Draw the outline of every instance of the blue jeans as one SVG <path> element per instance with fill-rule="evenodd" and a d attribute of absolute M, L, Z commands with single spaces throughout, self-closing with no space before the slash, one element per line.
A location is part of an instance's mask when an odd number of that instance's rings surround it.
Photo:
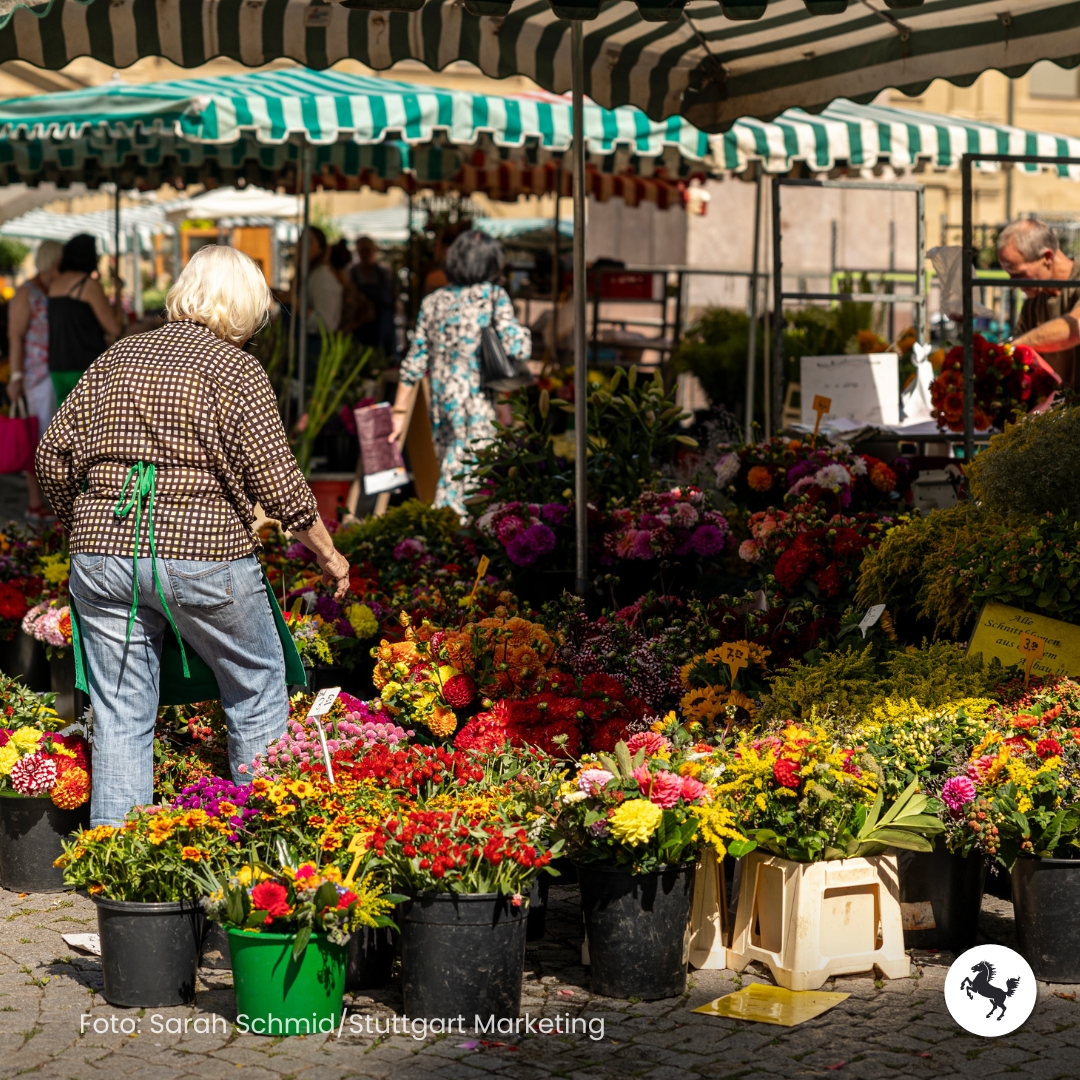
<path fill-rule="evenodd" d="M 163 634 L 172 634 L 153 582 L 153 559 L 138 559 L 139 603 L 129 642 L 125 642 L 133 590 L 131 558 L 78 553 L 72 557 L 69 590 L 76 607 L 87 660 L 87 677 L 94 714 L 91 811 L 92 825 L 120 823 L 132 807 L 153 802 L 153 744 L 159 694 L 159 671 Z M 193 649 L 212 669 L 220 687 L 227 720 L 229 756 L 234 781 L 251 779 L 238 773 L 238 765 L 249 763 L 285 731 L 288 709 L 282 649 L 257 559 L 253 556 L 228 563 L 158 559 L 158 573 L 170 611 L 189 649 Z"/>

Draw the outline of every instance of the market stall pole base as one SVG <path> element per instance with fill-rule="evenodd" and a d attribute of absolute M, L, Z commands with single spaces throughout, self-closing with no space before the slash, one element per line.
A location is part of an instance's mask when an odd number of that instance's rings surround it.
<path fill-rule="evenodd" d="M 817 990 L 832 976 L 876 970 L 889 979 L 909 977 L 910 961 L 904 950 L 897 857 L 888 855 L 801 864 L 755 851 L 745 857 L 732 944 L 727 953 L 727 967 L 740 972 L 755 960 L 767 965 L 778 984 L 790 990 Z"/>

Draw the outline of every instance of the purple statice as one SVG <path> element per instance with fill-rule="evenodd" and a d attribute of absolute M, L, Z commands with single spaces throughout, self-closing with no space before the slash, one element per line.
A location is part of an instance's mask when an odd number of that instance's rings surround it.
<path fill-rule="evenodd" d="M 229 839 L 234 842 L 238 840 L 248 821 L 258 813 L 257 798 L 249 785 L 240 785 L 218 777 L 204 777 L 183 789 L 172 805 L 178 809 L 201 809 L 212 817 L 222 818 L 222 803 L 236 811 L 225 818 L 231 829 Z"/>
<path fill-rule="evenodd" d="M 426 546 L 420 538 L 404 538 L 393 549 L 392 553 L 394 560 L 399 562 L 414 561 L 426 554 Z"/>
<path fill-rule="evenodd" d="M 523 567 L 531 566 L 540 558 L 554 551 L 556 544 L 555 534 L 547 525 L 535 524 L 514 536 L 506 547 L 507 555 L 515 565 Z"/>

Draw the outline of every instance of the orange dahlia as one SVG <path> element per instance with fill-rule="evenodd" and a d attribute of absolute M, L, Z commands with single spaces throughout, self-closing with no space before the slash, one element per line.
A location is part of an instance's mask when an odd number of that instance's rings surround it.
<path fill-rule="evenodd" d="M 53 788 L 51 795 L 52 800 L 56 806 L 62 809 L 74 809 L 84 804 L 89 799 L 90 791 L 90 777 L 86 770 L 77 766 L 73 766 L 66 769 L 59 778 Z"/>
<path fill-rule="evenodd" d="M 758 465 L 750 469 L 747 477 L 747 481 L 752 490 L 762 492 L 768 491 L 773 485 L 773 476 L 771 471 L 767 467 Z"/>

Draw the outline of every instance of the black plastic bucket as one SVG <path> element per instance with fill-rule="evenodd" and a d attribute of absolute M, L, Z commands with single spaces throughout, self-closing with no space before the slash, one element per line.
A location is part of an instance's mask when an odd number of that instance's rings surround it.
<path fill-rule="evenodd" d="M 192 1003 L 195 997 L 195 981 L 206 918 L 198 901 L 150 903 L 108 900 L 94 897 L 97 908 L 105 998 L 111 1005 L 133 1007 L 159 1007 Z"/>
<path fill-rule="evenodd" d="M 904 916 L 904 948 L 939 949 L 959 954 L 976 945 L 978 921 L 986 875 L 986 863 L 977 855 L 965 856 L 949 853 L 942 838 L 938 837 L 934 851 L 929 853 L 898 851 L 900 899 Z M 927 912 L 916 907 L 930 903 L 935 926 L 916 929 L 907 926 L 928 922 L 924 917 Z"/>
<path fill-rule="evenodd" d="M 695 864 L 689 863 L 662 869 L 653 873 L 636 875 L 623 868 L 599 865 L 579 865 L 577 869 L 590 958 L 590 987 L 594 993 L 613 998 L 652 1000 L 680 996 L 686 989 Z"/>
<path fill-rule="evenodd" d="M 354 933 L 348 941 L 345 992 L 360 991 L 385 987 L 390 982 L 393 965 L 397 949 L 397 934 L 390 928 L 369 928 L 365 927 Z"/>
<path fill-rule="evenodd" d="M 485 1025 L 489 1019 L 519 1016 L 525 947 L 527 904 L 514 908 L 509 897 L 497 893 L 479 894 L 421 893 L 402 906 L 401 933 L 403 1012 L 409 1018 L 444 1018 L 464 1016 L 466 1028 L 470 1028 L 478 1015 Z"/>
<path fill-rule="evenodd" d="M 19 629 L 10 641 L 0 641 L 0 671 L 11 677 L 19 677 L 24 686 L 38 693 L 46 692 L 51 689 L 50 663 L 46 653 L 44 644 Z"/>
<path fill-rule="evenodd" d="M 1017 949 L 1029 963 L 1037 979 L 1057 983 L 1080 983 L 1080 948 L 1070 935 L 1080 923 L 1080 860 L 1041 858 L 1021 856 L 1014 865 L 1011 873 Z"/>
<path fill-rule="evenodd" d="M 527 926 L 526 941 L 532 941 L 542 939 L 546 932 L 546 918 L 551 877 L 548 873 L 542 873 L 535 879 L 529 894 L 529 906 L 527 918 Z"/>
<path fill-rule="evenodd" d="M 62 869 L 52 864 L 62 853 L 61 841 L 79 829 L 89 825 L 89 802 L 74 810 L 65 810 L 56 806 L 48 796 L 30 797 L 6 792 L 0 795 L 0 885 L 11 891 L 30 893 L 58 892 L 65 889 Z"/>

